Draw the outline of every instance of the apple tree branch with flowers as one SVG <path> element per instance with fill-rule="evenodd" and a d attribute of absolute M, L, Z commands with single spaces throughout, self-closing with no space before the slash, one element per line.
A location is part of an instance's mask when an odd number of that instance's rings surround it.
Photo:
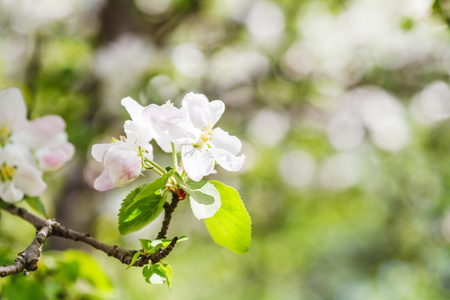
<path fill-rule="evenodd" d="M 142 250 L 127 250 L 114 245 L 107 245 L 86 234 L 65 227 L 55 220 L 41 218 L 15 205 L 24 200 L 39 211 L 42 207 L 39 197 L 46 189 L 46 184 L 42 178 L 43 172 L 55 171 L 72 158 L 75 150 L 73 145 L 67 141 L 64 121 L 57 115 L 45 116 L 31 121 L 27 120 L 25 102 L 19 88 L 8 88 L 0 91 L 0 208 L 34 225 L 37 231 L 35 238 L 27 248 L 19 254 L 14 264 L 0 267 L 0 277 L 36 270 L 42 247 L 48 237 L 56 236 L 85 243 L 128 265 L 142 267 L 142 274 L 148 283 L 158 284 L 167 283 L 170 289 L 172 280 L 172 267 L 162 262 L 171 252 L 177 243 L 189 239 L 184 236 L 169 236 L 169 227 L 173 213 L 178 206 L 188 201 L 195 217 L 199 220 L 203 220 L 211 236 L 216 243 L 238 254 L 247 253 L 251 242 L 251 219 L 238 193 L 234 188 L 217 181 L 205 181 L 203 177 L 216 173 L 216 164 L 228 171 L 240 171 L 246 158 L 240 153 L 242 144 L 238 138 L 215 126 L 226 109 L 224 103 L 219 100 L 210 101 L 202 94 L 188 93 L 183 99 L 180 108 L 175 107 L 170 101 L 160 106 L 153 104 L 143 107 L 130 97 L 124 98 L 121 102 L 132 119 L 124 122 L 125 136 L 112 139 L 111 143 L 95 144 L 91 151 L 93 158 L 104 166 L 104 171 L 94 180 L 94 188 L 100 192 L 127 185 L 148 171 L 157 173 L 158 178 L 152 182 L 145 183 L 130 191 L 122 202 L 118 215 L 118 230 L 123 235 L 137 231 L 156 219 L 160 214 L 164 214 L 160 230 L 154 240 L 140 239 Z M 160 165 L 152 150 L 156 145 L 172 156 L 172 164 L 168 166 Z"/>

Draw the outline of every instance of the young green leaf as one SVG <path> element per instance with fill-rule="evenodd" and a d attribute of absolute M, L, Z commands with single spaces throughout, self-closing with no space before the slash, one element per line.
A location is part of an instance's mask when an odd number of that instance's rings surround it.
<path fill-rule="evenodd" d="M 163 264 L 165 268 L 165 270 L 167 282 L 169 289 L 170 291 L 171 289 L 172 282 L 173 276 L 173 271 L 171 266 L 167 264 Z"/>
<path fill-rule="evenodd" d="M 121 208 L 119 210 L 119 219 L 122 212 L 124 214 L 135 201 L 135 197 L 146 187 L 148 186 L 148 184 L 144 184 L 135 188 L 135 189 L 128 193 L 128 195 L 123 200 L 121 204 Z"/>
<path fill-rule="evenodd" d="M 147 252 L 148 254 L 152 254 L 156 252 L 157 250 L 161 248 L 166 247 L 173 241 L 169 239 L 158 239 L 151 241 L 152 240 L 143 239 L 139 239 L 141 243 L 143 250 Z M 188 240 L 189 239 L 185 236 L 180 236 L 182 237 L 178 238 L 177 243 Z"/>
<path fill-rule="evenodd" d="M 167 247 L 172 241 L 171 239 L 156 239 L 158 240 L 151 241 L 151 246 L 155 248 L 153 249 L 157 249 L 156 250 L 163 247 Z M 182 242 L 187 240 L 189 239 L 185 236 L 180 236 L 182 237 L 178 238 L 176 243 Z"/>
<path fill-rule="evenodd" d="M 139 230 L 146 225 L 156 218 L 163 210 L 163 204 L 166 200 L 160 195 L 155 195 L 144 198 L 134 203 L 126 210 L 119 210 L 119 231 L 122 235 Z"/>
<path fill-rule="evenodd" d="M 169 287 L 169 289 L 171 289 L 172 279 L 173 274 L 171 266 L 166 264 L 160 263 L 155 263 L 157 264 L 148 265 L 144 267 L 142 273 L 147 283 L 154 284 L 162 284 L 167 283 Z"/>
<path fill-rule="evenodd" d="M 151 244 L 152 242 L 151 240 L 143 239 L 139 239 L 141 243 L 142 249 L 148 253 L 151 253 L 154 248 L 153 247 Z"/>
<path fill-rule="evenodd" d="M 242 201 L 238 192 L 234 188 L 227 186 L 220 182 L 216 181 L 210 181 L 220 193 L 222 205 L 215 215 L 209 218 L 205 219 L 206 226 L 210 234 L 216 243 L 238 254 L 242 254 L 248 251 L 251 243 L 251 219 Z"/>
<path fill-rule="evenodd" d="M 163 196 L 159 192 L 161 188 L 165 187 L 169 173 L 147 185 L 142 185 L 131 191 L 123 201 L 118 215 L 119 231 L 122 234 L 127 234 L 140 229 L 156 218 L 162 211 L 165 200 Z"/>
<path fill-rule="evenodd" d="M 142 252 L 141 251 L 137 251 L 133 256 L 133 257 L 130 263 L 127 268 L 127 270 L 131 267 L 142 254 Z"/>
<path fill-rule="evenodd" d="M 33 197 L 25 196 L 24 199 L 30 207 L 40 214 L 46 218 L 48 218 L 46 214 L 45 209 L 39 197 Z"/>
<path fill-rule="evenodd" d="M 156 180 L 152 183 L 148 185 L 144 188 L 135 196 L 134 201 L 138 201 L 142 199 L 152 195 L 157 191 L 164 187 L 170 177 L 173 175 L 174 171 L 172 170 L 167 173 L 161 177 Z"/>

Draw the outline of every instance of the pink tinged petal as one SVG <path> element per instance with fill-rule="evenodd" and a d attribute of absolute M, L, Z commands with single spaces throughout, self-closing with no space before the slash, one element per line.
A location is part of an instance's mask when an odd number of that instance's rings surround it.
<path fill-rule="evenodd" d="M 20 127 L 26 123 L 26 108 L 25 101 L 21 92 L 18 88 L 14 87 L 10 87 L 2 90 L 0 90 L 0 126 L 3 123 L 8 126 L 10 130 L 14 130 Z"/>
<path fill-rule="evenodd" d="M 49 115 L 36 119 L 28 123 L 22 127 L 20 131 L 15 138 L 15 141 L 22 143 L 27 146 L 31 148 L 38 148 L 44 146 L 53 140 L 60 138 L 60 134 L 64 132 L 66 125 L 64 121 L 60 116 L 54 115 Z"/>
<path fill-rule="evenodd" d="M 214 145 L 215 148 L 220 148 L 225 150 L 231 153 L 232 154 L 236 155 L 241 151 L 242 145 L 241 141 L 236 137 L 235 136 L 231 136 L 220 128 L 215 128 L 214 131 L 212 139 L 210 143 Z"/>
<path fill-rule="evenodd" d="M 182 101 L 182 108 L 186 119 L 192 124 L 194 128 L 198 128 L 200 129 L 204 127 L 208 128 L 214 125 L 213 118 L 211 114 L 211 109 L 207 97 L 202 94 L 196 94 L 191 92 L 184 97 Z"/>
<path fill-rule="evenodd" d="M 225 110 L 225 104 L 220 100 L 214 100 L 209 103 L 211 114 L 212 122 L 211 120 L 212 126 L 215 124 L 216 124 L 223 114 Z"/>
<path fill-rule="evenodd" d="M 36 156 L 39 162 L 40 167 L 45 171 L 54 171 L 58 169 L 69 160 L 73 157 L 75 150 L 74 146 L 71 143 L 68 142 L 57 145 L 36 151 Z"/>
<path fill-rule="evenodd" d="M 95 179 L 94 184 L 94 188 L 99 191 L 104 191 L 112 189 L 116 187 L 112 181 L 111 178 L 110 174 L 108 169 L 104 169 L 104 170 L 100 175 L 100 176 Z"/>
<path fill-rule="evenodd" d="M 200 148 L 196 148 L 189 144 L 187 144 L 182 146 L 181 150 L 181 154 L 183 167 L 190 179 L 197 181 L 201 180 L 203 176 L 207 176 L 213 171 L 215 162 L 214 158 L 212 154 Z"/>
<path fill-rule="evenodd" d="M 103 161 L 103 165 L 109 170 L 111 177 L 112 182 L 117 186 L 123 186 L 129 183 L 139 176 L 141 172 L 142 165 L 141 164 L 141 159 L 138 155 L 136 150 L 125 145 L 119 145 L 121 146 L 112 147 L 106 151 Z"/>
<path fill-rule="evenodd" d="M 103 162 L 103 158 L 105 154 L 106 151 L 115 144 L 108 143 L 105 143 L 101 144 L 96 144 L 92 146 L 91 154 L 95 160 L 99 162 Z"/>
<path fill-rule="evenodd" d="M 129 114 L 132 120 L 142 127 L 149 127 L 148 123 L 146 123 L 142 115 L 142 113 L 144 109 L 144 107 L 139 104 L 133 99 L 130 97 L 126 97 L 121 100 L 121 103 L 125 108 Z"/>
<path fill-rule="evenodd" d="M 46 183 L 42 180 L 42 176 L 41 172 L 32 166 L 27 164 L 20 164 L 14 173 L 13 180 L 15 186 L 29 196 L 38 196 L 44 192 L 46 188 Z"/>
<path fill-rule="evenodd" d="M 214 156 L 215 159 L 220 166 L 229 171 L 239 171 L 242 167 L 245 161 L 245 155 L 236 156 L 225 150 L 218 148 L 214 148 L 210 150 Z"/>
<path fill-rule="evenodd" d="M 24 196 L 24 193 L 20 190 L 16 188 L 13 182 L 9 181 L 8 182 L 2 183 L 0 181 L 0 198 L 4 201 L 9 203 L 13 203 L 22 200 Z"/>

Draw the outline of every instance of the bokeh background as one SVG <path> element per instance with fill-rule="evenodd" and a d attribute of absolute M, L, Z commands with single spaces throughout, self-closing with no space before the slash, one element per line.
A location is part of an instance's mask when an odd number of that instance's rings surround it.
<path fill-rule="evenodd" d="M 194 218 L 187 203 L 180 204 L 168 235 L 187 235 L 191 240 L 178 245 L 166 260 L 174 269 L 173 289 L 145 283 L 139 268 L 125 270 L 126 266 L 81 244 L 53 238 L 47 242 L 38 271 L 27 276 L 17 275 L 0 280 L 0 299 L 316 299 L 351 300 L 450 299 L 450 95 L 449 77 L 450 71 L 450 2 L 443 0 L 281 0 L 277 1 L 261 0 L 64 0 L 0 0 L 0 88 L 17 85 L 25 94 L 31 119 L 48 114 L 60 114 L 66 120 L 69 139 L 77 148 L 75 158 L 58 173 L 45 175 L 50 186 L 42 198 L 49 215 L 68 227 L 90 233 L 101 241 L 133 249 L 140 248 L 138 238 L 154 239 L 160 224 L 152 224 L 134 234 L 123 236 L 118 234 L 116 217 L 122 198 L 141 180 L 129 186 L 104 193 L 93 190 L 92 183 L 103 167 L 90 157 L 90 146 L 123 135 L 123 122 L 130 117 L 119 103 L 121 98 L 131 96 L 143 105 L 164 103 L 169 99 L 177 105 L 188 91 L 203 93 L 211 100 L 220 99 L 226 103 L 226 111 L 218 126 L 241 139 L 246 160 L 243 170 L 236 174 L 218 168 L 218 174 L 210 177 L 238 188 L 253 221 L 253 242 L 249 252 L 242 257 L 214 244 L 203 223 Z M 2 212 L 0 222 L 0 263 L 11 263 L 33 238 L 34 228 L 15 217 Z M 171 156 L 155 149 L 156 160 L 162 165 L 170 163 Z M 144 180 L 153 180 L 151 173 Z"/>

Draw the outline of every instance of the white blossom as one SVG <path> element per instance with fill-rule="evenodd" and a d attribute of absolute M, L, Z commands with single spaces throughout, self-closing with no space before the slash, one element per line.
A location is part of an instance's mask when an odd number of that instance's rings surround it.
<path fill-rule="evenodd" d="M 1 152 L 0 159 L 0 199 L 9 202 L 21 200 L 26 195 L 37 196 L 44 192 L 46 186 L 41 177 L 43 171 L 56 170 L 73 157 L 75 149 L 73 145 L 67 141 L 67 135 L 65 131 L 65 121 L 57 115 L 49 115 L 30 121 L 26 117 L 27 112 L 25 102 L 21 92 L 18 88 L 11 88 L 0 90 L 0 148 Z"/>
<path fill-rule="evenodd" d="M 150 106 L 144 109 L 143 114 L 151 123 L 154 131 L 162 137 L 181 147 L 181 155 L 183 167 L 190 179 L 197 181 L 214 172 L 214 167 L 216 162 L 225 169 L 229 171 L 239 171 L 245 160 L 245 155 L 235 156 L 240 152 L 242 145 L 239 139 L 235 136 L 231 136 L 220 128 L 213 128 L 222 115 L 225 109 L 224 103 L 219 100 L 209 102 L 205 95 L 190 92 L 183 98 L 181 110 L 167 104 L 160 107 Z"/>

